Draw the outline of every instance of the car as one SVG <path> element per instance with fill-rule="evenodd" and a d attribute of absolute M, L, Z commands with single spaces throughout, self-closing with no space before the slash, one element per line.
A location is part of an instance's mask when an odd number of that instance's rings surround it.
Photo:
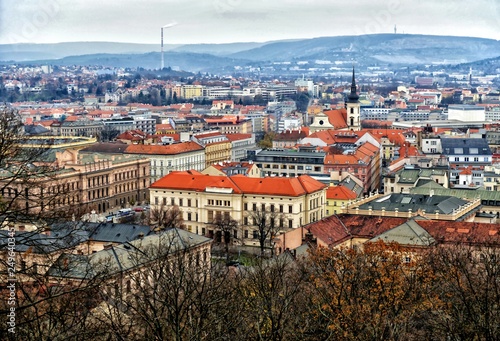
<path fill-rule="evenodd" d="M 142 208 L 144 208 L 144 210 L 149 210 L 150 209 L 150 205 L 146 205 Z"/>
<path fill-rule="evenodd" d="M 132 209 L 136 212 L 140 212 L 144 211 L 144 208 L 142 207 L 135 207 Z"/>

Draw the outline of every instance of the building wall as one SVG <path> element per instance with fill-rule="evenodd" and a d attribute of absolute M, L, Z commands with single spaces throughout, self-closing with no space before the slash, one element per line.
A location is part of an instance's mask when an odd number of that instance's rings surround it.
<path fill-rule="evenodd" d="M 321 219 L 325 216 L 324 209 L 326 201 L 326 188 L 310 194 L 295 197 L 260 194 L 241 194 L 231 193 L 224 189 L 208 189 L 203 192 L 184 190 L 161 189 L 151 188 L 150 193 L 150 201 L 153 208 L 162 204 L 169 205 L 178 205 L 183 213 L 184 223 L 189 231 L 202 235 L 213 236 L 215 229 L 211 223 L 218 213 L 222 215 L 226 214 L 239 223 L 239 228 L 237 232 L 237 238 L 243 238 L 245 245 L 258 246 L 258 239 L 254 237 L 255 227 L 252 220 L 251 211 L 264 209 L 269 210 L 273 204 L 277 216 L 276 226 L 281 229 L 279 217 L 283 219 L 283 229 L 296 228 L 314 221 Z"/>

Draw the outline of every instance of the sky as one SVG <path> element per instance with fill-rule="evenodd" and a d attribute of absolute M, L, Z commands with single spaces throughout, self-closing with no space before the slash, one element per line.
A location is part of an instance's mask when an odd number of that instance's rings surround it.
<path fill-rule="evenodd" d="M 76 41 L 104 41 L 142 43 L 160 43 L 160 26 L 176 23 L 163 31 L 165 44 L 229 43 L 234 42 L 261 42 L 288 39 L 299 39 L 330 36 L 394 33 L 395 25 L 398 33 L 465 36 L 487 38 L 500 40 L 500 0 L 293 0 L 93 0 L 0 0 L 0 44 L 23 43 L 52 43 Z"/>

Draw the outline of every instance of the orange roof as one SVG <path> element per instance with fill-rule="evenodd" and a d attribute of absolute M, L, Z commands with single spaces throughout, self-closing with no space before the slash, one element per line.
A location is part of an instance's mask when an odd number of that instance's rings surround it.
<path fill-rule="evenodd" d="M 160 189 L 165 188 L 183 190 L 189 190 L 203 192 L 209 187 L 232 189 L 232 193 L 241 193 L 241 191 L 234 183 L 231 179 L 225 176 L 204 175 L 195 171 L 174 171 L 157 181 L 151 184 L 150 188 L 156 188 Z"/>
<path fill-rule="evenodd" d="M 466 168 L 459 173 L 461 175 L 472 175 L 472 173 L 471 169 L 467 168 Z"/>
<path fill-rule="evenodd" d="M 254 178 L 250 178 L 243 175 L 236 175 L 231 177 L 221 176 L 204 175 L 198 172 L 188 171 L 183 172 L 173 172 L 152 184 L 150 188 L 167 188 L 185 190 L 205 191 L 207 187 L 232 188 L 234 193 L 240 193 L 297 197 L 320 190 L 327 186 L 307 175 L 303 175 L 296 178 L 276 177 Z"/>
<path fill-rule="evenodd" d="M 337 185 L 339 186 L 331 186 L 327 189 L 326 193 L 327 199 L 347 200 L 356 199 L 357 195 L 354 192 L 347 188 L 341 185 Z"/>
<path fill-rule="evenodd" d="M 232 134 L 225 134 L 225 135 L 229 141 L 233 142 L 235 141 L 248 139 L 252 137 L 252 134 L 236 133 Z"/>
<path fill-rule="evenodd" d="M 337 109 L 324 111 L 324 112 L 328 117 L 329 123 L 335 127 L 335 129 L 339 129 L 346 128 L 347 126 L 347 112 L 345 108 L 340 108 L 342 109 Z"/>
<path fill-rule="evenodd" d="M 292 196 L 294 197 L 304 195 L 307 193 L 313 193 L 327 186 L 307 175 L 302 175 L 296 178 L 279 177 L 249 178 L 242 175 L 237 175 L 230 178 L 237 184 L 237 186 L 241 189 L 243 193 L 269 195 Z"/>
<path fill-rule="evenodd" d="M 190 141 L 169 145 L 130 145 L 126 147 L 125 153 L 136 154 L 164 155 L 172 155 L 190 152 L 202 150 L 205 148 L 194 142 Z"/>

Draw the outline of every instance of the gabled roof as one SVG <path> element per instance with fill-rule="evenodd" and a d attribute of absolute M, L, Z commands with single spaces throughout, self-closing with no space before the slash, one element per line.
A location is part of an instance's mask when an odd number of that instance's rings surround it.
<path fill-rule="evenodd" d="M 318 238 L 328 245 L 336 245 L 352 238 L 359 238 L 370 239 L 392 228 L 403 224 L 407 219 L 403 218 L 387 217 L 383 218 L 376 216 L 344 215 L 333 215 L 316 222 L 310 224 L 304 227 Z"/>
<path fill-rule="evenodd" d="M 145 266 L 156 259 L 167 257 L 181 251 L 212 242 L 210 238 L 202 236 L 184 230 L 173 228 L 175 229 L 169 229 L 159 234 L 154 234 L 102 250 L 92 254 L 86 255 L 63 254 L 58 259 L 47 271 L 48 276 L 80 279 L 82 280 L 89 279 L 105 271 L 106 275 L 111 276 L 117 273 L 129 271 L 141 267 Z"/>
<path fill-rule="evenodd" d="M 327 189 L 326 193 L 327 199 L 340 200 L 347 200 L 356 199 L 357 197 L 356 193 L 342 185 L 337 185 L 339 186 L 331 186 Z"/>
<path fill-rule="evenodd" d="M 387 243 L 394 242 L 407 246 L 428 246 L 432 245 L 436 242 L 434 238 L 412 218 L 404 223 L 389 230 L 371 239 L 370 242 L 375 242 L 381 240 Z"/>
<path fill-rule="evenodd" d="M 346 128 L 347 126 L 347 112 L 345 108 L 340 108 L 342 109 L 337 109 L 324 111 L 324 114 L 328 117 L 329 123 L 335 127 L 335 129 L 339 129 Z"/>
<path fill-rule="evenodd" d="M 296 178 L 276 177 L 254 178 L 247 177 L 243 175 L 237 175 L 229 177 L 223 176 L 205 175 L 195 171 L 180 171 L 178 172 L 172 172 L 161 179 L 152 184 L 149 188 L 156 189 L 160 189 L 164 188 L 180 190 L 205 191 L 209 188 L 217 189 L 217 188 L 229 190 L 233 193 L 243 193 L 265 195 L 288 196 L 295 197 L 315 192 L 327 186 L 307 175 L 303 175 Z"/>
<path fill-rule="evenodd" d="M 230 190 L 233 193 L 241 193 L 241 191 L 229 177 L 225 176 L 215 176 L 205 175 L 195 171 L 174 171 L 155 182 L 149 188 L 156 189 L 160 189 L 164 188 L 181 190 L 202 192 L 206 191 L 207 187 L 212 188 L 222 188 Z"/>

